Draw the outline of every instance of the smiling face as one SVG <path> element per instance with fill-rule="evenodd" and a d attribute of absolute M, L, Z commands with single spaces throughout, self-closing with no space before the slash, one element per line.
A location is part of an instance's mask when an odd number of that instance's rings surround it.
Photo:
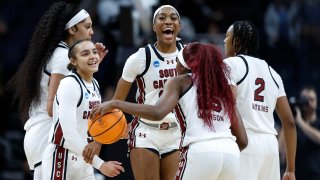
<path fill-rule="evenodd" d="M 74 46 L 74 54 L 70 59 L 72 64 L 76 67 L 76 71 L 79 73 L 82 78 L 86 80 L 88 79 L 92 79 L 94 73 L 98 71 L 99 64 L 100 60 L 97 50 L 95 46 L 92 41 L 86 40 L 81 42 Z"/>
<path fill-rule="evenodd" d="M 168 7 L 162 7 L 156 15 L 154 20 L 153 29 L 157 36 L 158 43 L 162 43 L 166 45 L 170 45 L 176 42 L 176 38 L 179 33 L 181 28 L 179 15 L 177 13 L 174 8 Z"/>

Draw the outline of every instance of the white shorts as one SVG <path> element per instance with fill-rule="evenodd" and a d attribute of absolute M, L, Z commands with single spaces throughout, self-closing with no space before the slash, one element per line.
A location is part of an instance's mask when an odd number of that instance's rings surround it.
<path fill-rule="evenodd" d="M 35 170 L 35 166 L 39 166 L 41 165 L 42 157 L 44 150 L 49 143 L 48 142 L 48 137 L 52 122 L 52 121 L 51 117 L 50 119 L 43 121 L 33 125 L 30 129 L 27 130 L 24 139 L 24 149 L 28 163 L 29 166 L 31 170 Z"/>
<path fill-rule="evenodd" d="M 140 122 L 136 125 L 136 126 L 132 128 L 132 132 L 131 132 L 128 144 L 129 144 L 129 148 L 133 148 L 137 147 L 142 148 L 151 149 L 157 152 L 160 157 L 175 150 L 178 150 L 180 146 L 181 136 L 181 134 L 179 126 L 177 127 L 170 128 L 166 130 L 161 130 L 158 128 L 151 127 Z"/>
<path fill-rule="evenodd" d="M 218 138 L 216 139 L 202 141 L 190 144 L 188 148 L 184 148 L 181 154 L 181 159 L 179 164 L 179 168 L 176 174 L 176 180 L 214 180 L 236 180 L 240 169 L 240 151 L 235 141 L 230 138 Z"/>
<path fill-rule="evenodd" d="M 89 164 L 84 161 L 82 156 L 79 156 L 71 151 L 60 146 L 50 143 L 46 148 L 43 154 L 42 169 L 42 179 L 45 180 L 94 180 L 96 179 L 94 175 L 93 167 Z"/>
<path fill-rule="evenodd" d="M 249 132 L 247 130 L 248 142 L 248 146 L 241 152 L 240 157 L 240 163 L 241 167 L 240 169 L 239 180 L 280 180 L 280 167 L 279 158 L 278 143 L 277 139 L 275 135 Z"/>

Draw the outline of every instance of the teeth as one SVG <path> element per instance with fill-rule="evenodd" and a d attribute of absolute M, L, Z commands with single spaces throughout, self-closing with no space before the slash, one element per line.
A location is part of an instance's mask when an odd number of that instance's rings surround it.
<path fill-rule="evenodd" d="M 164 31 L 168 30 L 173 31 L 173 29 L 171 28 L 165 28 Z"/>
<path fill-rule="evenodd" d="M 89 65 L 93 65 L 98 63 L 96 62 L 93 62 L 89 63 Z"/>

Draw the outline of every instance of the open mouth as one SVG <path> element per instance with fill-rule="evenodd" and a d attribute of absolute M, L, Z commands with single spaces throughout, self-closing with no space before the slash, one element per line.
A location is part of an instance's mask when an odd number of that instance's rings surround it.
<path fill-rule="evenodd" d="M 173 29 L 169 28 L 165 28 L 163 31 L 163 35 L 166 37 L 172 37 L 174 33 Z"/>
<path fill-rule="evenodd" d="M 96 66 L 98 62 L 99 61 L 91 61 L 93 62 L 89 62 L 88 65 L 91 66 Z"/>

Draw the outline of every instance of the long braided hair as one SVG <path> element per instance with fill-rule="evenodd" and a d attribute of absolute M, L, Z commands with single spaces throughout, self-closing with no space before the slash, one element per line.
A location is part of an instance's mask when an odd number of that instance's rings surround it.
<path fill-rule="evenodd" d="M 197 86 L 197 90 L 198 116 L 203 119 L 205 124 L 212 128 L 214 127 L 213 122 L 212 111 L 218 111 L 221 106 L 217 107 L 218 104 L 222 103 L 222 106 L 230 118 L 232 124 L 235 119 L 234 117 L 235 107 L 235 102 L 231 88 L 226 78 L 229 77 L 229 71 L 225 64 L 223 63 L 223 59 L 221 53 L 214 45 L 210 44 L 204 44 L 195 42 L 187 45 L 183 50 L 183 56 L 187 64 L 191 69 L 192 73 L 192 77 L 193 83 Z"/>
<path fill-rule="evenodd" d="M 257 57 L 259 53 L 259 34 L 256 27 L 250 22 L 248 21 L 237 21 L 233 23 L 233 38 L 232 43 L 235 49 L 236 53 L 236 55 L 241 54 L 249 55 L 252 56 Z"/>
<path fill-rule="evenodd" d="M 18 106 L 20 114 L 23 120 L 26 120 L 28 117 L 28 112 L 30 107 L 33 102 L 36 106 L 40 101 L 40 94 L 41 90 L 40 83 L 42 77 L 42 73 L 45 67 L 53 53 L 60 41 L 65 40 L 68 35 L 66 30 L 64 30 L 66 24 L 80 9 L 75 4 L 70 4 L 60 1 L 51 5 L 41 18 L 31 39 L 27 53 L 24 60 L 16 73 L 8 83 L 8 88 L 12 90 L 13 94 L 14 102 L 18 102 Z"/>

